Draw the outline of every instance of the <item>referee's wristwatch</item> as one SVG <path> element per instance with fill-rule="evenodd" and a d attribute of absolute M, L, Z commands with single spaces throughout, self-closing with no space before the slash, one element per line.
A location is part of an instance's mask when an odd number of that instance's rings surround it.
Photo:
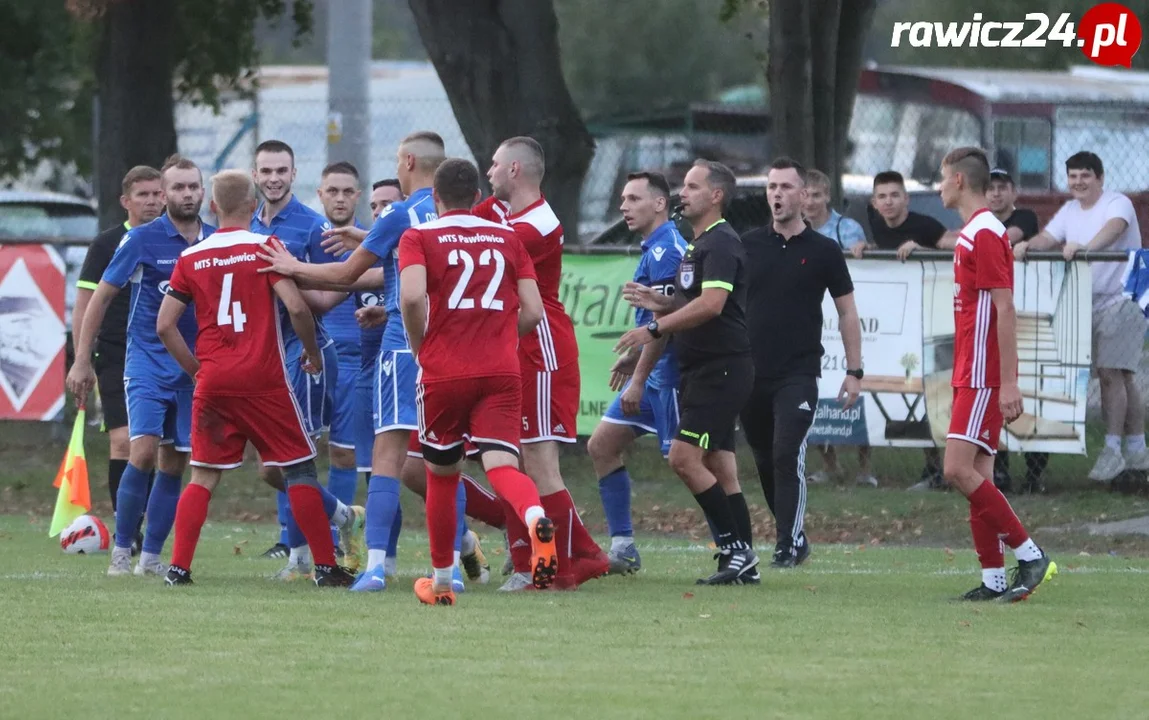
<path fill-rule="evenodd" d="M 657 320 L 653 320 L 647 324 L 646 328 L 653 338 L 657 339 L 661 338 L 662 334 L 659 329 L 659 324 Z"/>
<path fill-rule="evenodd" d="M 854 377 L 860 381 L 864 376 L 864 370 L 861 368 L 855 370 L 847 369 L 845 374 Z"/>

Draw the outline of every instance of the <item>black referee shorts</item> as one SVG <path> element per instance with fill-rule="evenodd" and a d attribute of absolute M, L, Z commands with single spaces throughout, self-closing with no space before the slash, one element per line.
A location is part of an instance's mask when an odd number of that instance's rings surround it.
<path fill-rule="evenodd" d="M 107 431 L 127 426 L 128 422 L 124 384 L 125 353 L 123 349 L 112 346 L 98 346 L 93 361 L 104 419 L 103 431 Z"/>
<path fill-rule="evenodd" d="M 681 371 L 679 389 L 679 407 L 680 421 L 675 439 L 712 451 L 735 451 L 735 423 L 748 398 L 754 379 L 754 366 L 749 354 L 709 360 Z"/>

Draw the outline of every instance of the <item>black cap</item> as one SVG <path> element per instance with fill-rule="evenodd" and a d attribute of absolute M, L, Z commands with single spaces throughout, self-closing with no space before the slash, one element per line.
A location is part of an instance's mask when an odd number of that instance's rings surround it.
<path fill-rule="evenodd" d="M 1008 171 L 1000 167 L 991 169 L 989 175 L 991 179 L 1003 180 L 1010 183 L 1012 186 L 1013 182 L 1012 177 Z"/>

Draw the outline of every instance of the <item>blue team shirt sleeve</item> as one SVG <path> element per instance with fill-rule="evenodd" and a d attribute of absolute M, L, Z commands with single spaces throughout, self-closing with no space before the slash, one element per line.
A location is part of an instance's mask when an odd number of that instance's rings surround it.
<path fill-rule="evenodd" d="M 338 258 L 333 254 L 327 253 L 322 246 L 324 239 L 323 234 L 325 230 L 330 229 L 331 225 L 327 221 L 320 222 L 316 221 L 309 234 L 306 251 L 308 261 L 315 264 L 321 264 L 335 261 L 342 258 Z"/>
<path fill-rule="evenodd" d="M 651 260 L 647 273 L 653 285 L 664 284 L 668 282 L 673 285 L 682 257 L 682 248 L 675 243 L 667 243 L 652 251 Z"/>
<path fill-rule="evenodd" d="M 129 283 L 137 269 L 142 262 L 144 246 L 139 234 L 129 230 L 122 239 L 101 279 L 117 287 L 122 288 Z"/>
<path fill-rule="evenodd" d="M 406 209 L 396 210 L 394 205 L 390 205 L 375 222 L 362 244 L 364 248 L 381 259 L 385 259 L 397 248 L 400 237 L 409 226 Z"/>

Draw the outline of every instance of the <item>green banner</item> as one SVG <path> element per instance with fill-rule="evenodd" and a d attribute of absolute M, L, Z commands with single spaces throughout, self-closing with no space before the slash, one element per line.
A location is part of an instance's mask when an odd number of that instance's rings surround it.
<path fill-rule="evenodd" d="M 609 387 L 609 371 L 616 358 L 612 350 L 618 338 L 634 326 L 634 311 L 622 297 L 622 287 L 632 279 L 639 258 L 619 255 L 569 255 L 564 256 L 560 299 L 573 322 L 579 349 L 579 362 L 581 377 L 581 389 L 577 429 L 578 435 L 589 436 L 616 395 Z"/>

